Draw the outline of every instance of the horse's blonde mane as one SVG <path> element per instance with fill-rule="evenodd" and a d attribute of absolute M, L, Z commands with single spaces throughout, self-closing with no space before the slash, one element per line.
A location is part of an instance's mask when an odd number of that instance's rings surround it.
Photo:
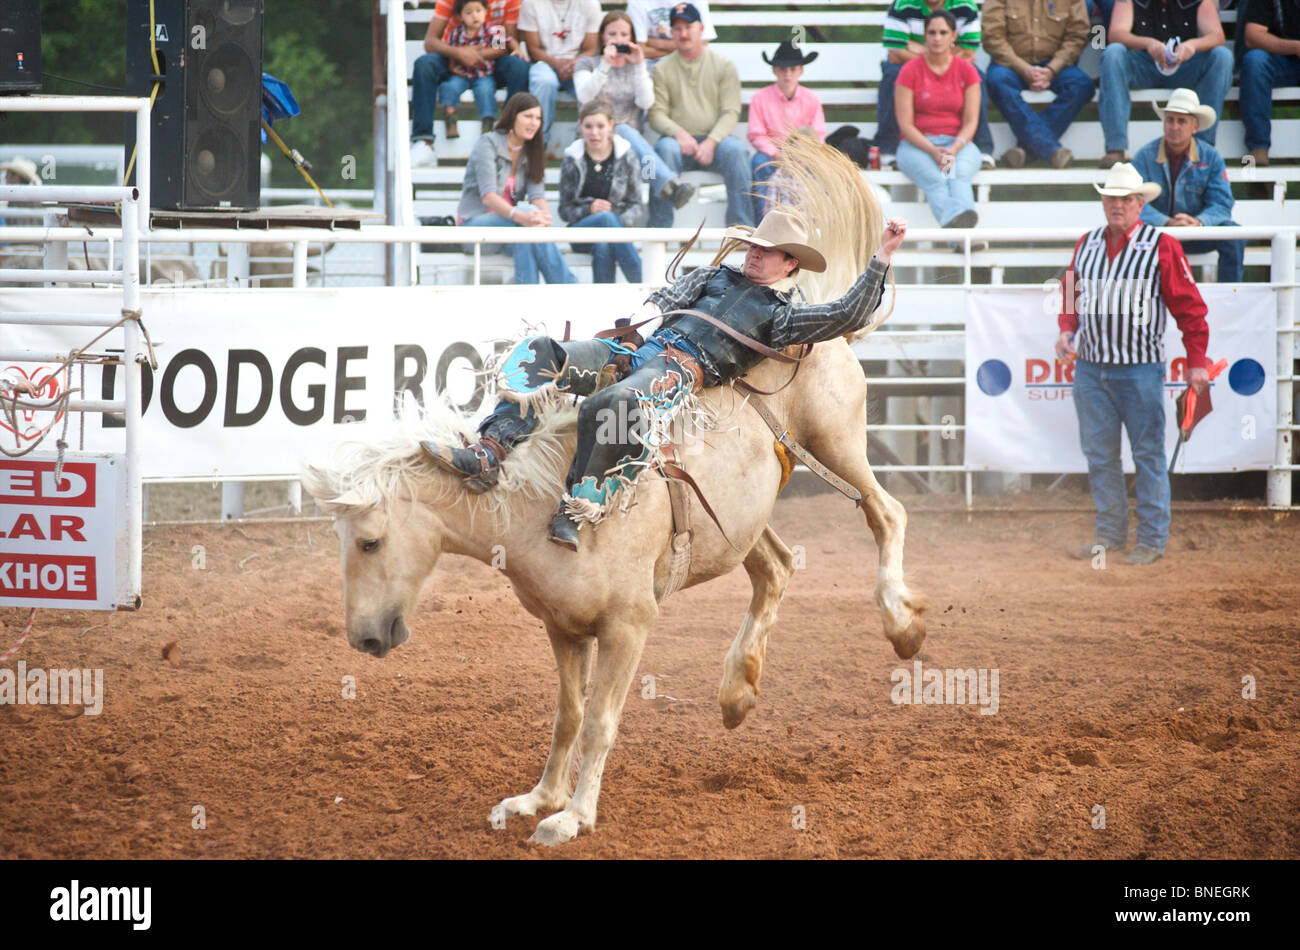
<path fill-rule="evenodd" d="M 301 481 L 323 509 L 332 514 L 351 515 L 381 508 L 390 514 L 397 501 L 411 502 L 433 490 L 432 498 L 443 503 L 463 499 L 476 512 L 499 516 L 507 524 L 513 508 L 520 500 L 557 499 L 563 489 L 563 478 L 572 455 L 577 409 L 566 404 L 543 414 L 539 426 L 526 442 L 511 452 L 495 489 L 479 496 L 465 491 L 458 479 L 435 466 L 419 443 L 426 440 L 435 444 L 456 446 L 478 439 L 473 423 L 440 398 L 422 410 L 410 400 L 402 405 L 391 427 L 372 441 L 350 440 L 337 445 L 327 463 L 303 465 Z"/>
<path fill-rule="evenodd" d="M 878 200 L 858 168 L 843 153 L 803 133 L 792 133 L 785 140 L 777 154 L 773 178 L 780 203 L 776 207 L 789 211 L 804 219 L 812 236 L 812 243 L 822 251 L 827 263 L 827 271 L 819 274 L 800 269 L 798 283 L 806 299 L 815 305 L 841 297 L 865 269 L 881 243 L 885 219 Z M 869 325 L 850 336 L 850 342 L 860 339 L 884 322 L 892 311 L 892 304 L 889 310 L 878 313 Z"/>

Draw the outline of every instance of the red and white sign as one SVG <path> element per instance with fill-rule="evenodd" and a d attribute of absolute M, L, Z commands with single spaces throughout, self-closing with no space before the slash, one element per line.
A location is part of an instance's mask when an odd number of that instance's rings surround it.
<path fill-rule="evenodd" d="M 122 466 L 122 456 L 78 456 L 66 459 L 56 480 L 56 458 L 32 455 L 16 459 L 0 458 L 0 606 L 112 609 L 116 606 L 116 564 L 119 542 L 126 533 L 118 520 L 122 511 L 117 474 Z"/>

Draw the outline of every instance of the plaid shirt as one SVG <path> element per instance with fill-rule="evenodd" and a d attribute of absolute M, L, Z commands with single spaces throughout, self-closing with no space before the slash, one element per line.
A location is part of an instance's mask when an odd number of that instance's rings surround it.
<path fill-rule="evenodd" d="M 448 32 L 444 42 L 451 46 L 466 46 L 473 45 L 504 49 L 506 45 L 506 34 L 501 26 L 490 26 L 486 24 L 473 36 L 468 35 L 463 24 L 459 24 Z M 479 68 L 467 71 L 468 78 L 478 78 L 493 75 L 493 63 L 489 61 Z"/>
<path fill-rule="evenodd" d="M 801 304 L 802 296 L 791 296 L 790 304 L 773 314 L 769 344 L 773 349 L 801 343 L 813 343 L 833 339 L 866 327 L 881 301 L 884 279 L 889 267 L 873 257 L 865 270 L 844 295 L 835 300 L 818 305 Z M 663 289 L 652 294 L 648 299 L 663 312 L 692 307 L 702 294 L 705 284 L 717 269 L 712 267 L 700 267 Z"/>

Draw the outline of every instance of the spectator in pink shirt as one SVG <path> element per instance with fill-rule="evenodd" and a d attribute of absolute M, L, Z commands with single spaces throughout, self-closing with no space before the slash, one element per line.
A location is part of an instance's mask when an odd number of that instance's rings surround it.
<path fill-rule="evenodd" d="M 816 94 L 799 84 L 805 65 L 817 59 L 816 51 L 806 54 L 789 39 L 781 43 L 772 59 L 763 53 L 763 60 L 771 66 L 777 81 L 755 93 L 749 106 L 748 137 L 756 152 L 752 160 L 754 191 L 755 220 L 761 220 L 769 204 L 767 181 L 771 178 L 775 167 L 771 163 L 785 137 L 793 130 L 800 129 L 816 135 L 819 141 L 826 141 L 826 125 L 822 105 Z"/>

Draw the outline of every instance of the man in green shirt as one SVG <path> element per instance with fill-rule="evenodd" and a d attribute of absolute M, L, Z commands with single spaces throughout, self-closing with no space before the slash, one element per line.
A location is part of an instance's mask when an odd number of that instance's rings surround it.
<path fill-rule="evenodd" d="M 676 177 L 682 170 L 705 169 L 723 174 L 727 190 L 726 225 L 754 225 L 748 150 L 739 139 L 731 135 L 739 119 L 741 108 L 739 76 L 734 62 L 706 47 L 700 13 L 692 3 L 677 3 L 670 12 L 670 27 L 677 50 L 660 60 L 653 73 L 655 101 L 648 114 L 649 125 L 661 136 L 654 148 Z M 652 185 L 649 206 L 649 226 L 672 227 L 674 204 Z"/>
<path fill-rule="evenodd" d="M 886 58 L 882 63 L 882 76 L 878 89 L 877 112 L 878 122 L 875 143 L 882 153 L 892 154 L 897 151 L 900 136 L 894 112 L 894 93 L 896 77 L 906 62 L 924 54 L 925 20 L 934 11 L 945 9 L 952 14 L 957 23 L 958 36 L 954 53 L 973 63 L 981 42 L 981 27 L 978 0 L 894 0 L 886 14 L 883 35 Z M 994 145 L 987 117 L 987 97 L 981 88 L 979 121 L 972 141 L 981 153 L 983 164 L 992 168 Z M 977 67 L 983 85 L 985 73 Z"/>

